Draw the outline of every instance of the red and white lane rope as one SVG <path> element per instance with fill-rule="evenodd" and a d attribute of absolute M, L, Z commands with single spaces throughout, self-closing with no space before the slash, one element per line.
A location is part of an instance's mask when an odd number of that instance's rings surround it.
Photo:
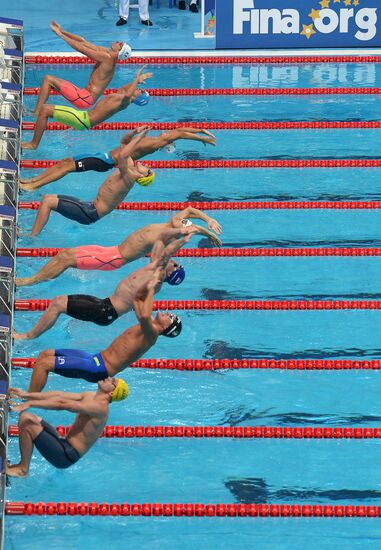
<path fill-rule="evenodd" d="M 338 427 L 322 426 L 314 427 L 308 426 L 304 427 L 282 426 L 168 426 L 161 425 L 157 426 L 139 426 L 107 425 L 99 437 L 106 438 L 228 438 L 249 439 L 253 438 L 260 439 L 381 439 L 381 427 Z M 19 437 L 19 430 L 17 425 L 9 425 L 8 430 L 9 437 Z M 63 436 L 67 435 L 71 427 L 59 425 L 55 428 Z"/>
<path fill-rule="evenodd" d="M 344 310 L 381 310 L 381 300 L 337 300 L 175 300 L 155 301 L 153 304 L 153 311 L 163 310 L 216 311 L 234 310 L 237 311 L 251 310 L 280 311 L 309 311 L 316 310 L 321 311 Z M 14 307 L 16 311 L 43 311 L 47 309 L 52 301 L 48 299 L 18 299 L 14 301 Z"/>
<path fill-rule="evenodd" d="M 325 505 L 307 504 L 254 504 L 218 503 L 214 504 L 192 503 L 134 503 L 58 502 L 7 502 L 5 509 L 6 515 L 33 516 L 31 515 L 66 516 L 141 516 L 208 517 L 283 517 L 294 518 L 298 517 L 341 518 L 381 518 L 381 506 L 369 505 L 338 505 L 334 503 Z"/>
<path fill-rule="evenodd" d="M 372 168 L 381 167 L 381 159 L 341 159 L 330 158 L 326 159 L 251 159 L 247 160 L 239 159 L 230 160 L 220 159 L 188 160 L 170 160 L 144 161 L 149 167 L 159 169 L 193 169 L 220 168 L 224 169 L 229 168 L 325 168 Z M 60 160 L 30 160 L 21 160 L 21 168 L 27 168 L 31 169 L 40 168 L 45 168 L 58 164 Z"/>
<path fill-rule="evenodd" d="M 153 369 L 187 371 L 205 371 L 225 369 L 269 369 L 292 370 L 323 370 L 327 371 L 350 370 L 381 370 L 381 361 L 378 359 L 364 360 L 340 359 L 277 359 L 273 358 L 232 359 L 157 359 L 154 358 L 150 359 L 141 359 L 131 364 L 128 368 Z M 33 368 L 36 362 L 36 358 L 31 357 L 27 358 L 18 357 L 11 360 L 12 367 L 21 368 Z"/>
<path fill-rule="evenodd" d="M 360 210 L 366 209 L 367 210 L 381 209 L 381 201 L 352 201 L 345 200 L 337 201 L 273 201 L 204 201 L 182 202 L 121 202 L 116 210 L 143 211 L 178 211 L 190 207 L 205 210 L 308 210 L 315 209 L 338 210 L 351 210 L 355 209 Z M 40 203 L 39 201 L 21 201 L 18 205 L 19 209 L 27 209 L 38 210 Z"/>
<path fill-rule="evenodd" d="M 155 88 L 147 89 L 147 92 L 153 97 L 205 96 L 235 96 L 239 95 L 252 96 L 300 96 L 323 95 L 377 95 L 381 94 L 381 88 L 377 87 L 331 87 L 309 88 L 306 87 L 302 88 L 203 88 Z M 40 95 L 40 87 L 28 87 L 23 90 L 23 95 Z M 104 95 L 114 94 L 118 92 L 119 88 L 109 88 L 104 91 Z M 50 95 L 60 95 L 60 92 L 53 90 Z"/>
<path fill-rule="evenodd" d="M 132 130 L 141 126 L 148 126 L 153 130 L 169 130 L 187 127 L 191 128 L 215 130 L 287 130 L 320 129 L 381 129 L 381 121 L 375 120 L 373 121 L 285 121 L 275 122 L 271 121 L 221 122 L 152 122 L 105 122 L 94 126 L 89 130 Z M 70 129 L 70 127 L 61 123 L 55 122 L 50 122 L 47 126 L 47 130 L 63 130 Z M 23 131 L 34 131 L 35 127 L 35 123 L 31 122 L 23 122 L 22 127 Z"/>
<path fill-rule="evenodd" d="M 377 257 L 381 256 L 381 247 L 361 247 L 356 248 L 352 247 L 334 248 L 330 247 L 324 248 L 318 248 L 313 248 L 209 248 L 194 248 L 180 249 L 173 257 L 190 258 L 247 258 L 251 257 L 260 258 L 271 257 L 269 258 L 280 257 L 294 258 L 299 257 L 307 258 L 335 257 Z M 58 254 L 63 248 L 17 248 L 16 253 L 17 257 L 31 257 L 35 258 L 42 257 L 52 257 Z"/>
<path fill-rule="evenodd" d="M 373 55 L 324 55 L 304 56 L 300 55 L 296 56 L 236 56 L 231 55 L 221 56 L 200 54 L 196 56 L 133 56 L 124 61 L 117 61 L 120 65 L 151 64 L 177 65 L 180 64 L 249 64 L 303 64 L 326 63 L 381 63 L 381 56 Z M 84 56 L 78 55 L 25 55 L 25 64 L 94 64 L 94 61 Z"/>

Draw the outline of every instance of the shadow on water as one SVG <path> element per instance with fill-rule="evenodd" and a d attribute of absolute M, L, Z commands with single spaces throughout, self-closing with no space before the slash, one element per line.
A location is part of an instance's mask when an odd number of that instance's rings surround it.
<path fill-rule="evenodd" d="M 287 488 L 275 489 L 268 485 L 263 478 L 245 478 L 241 479 L 229 479 L 223 483 L 239 503 L 248 504 L 252 503 L 257 504 L 271 502 L 286 502 L 295 501 L 300 502 L 307 501 L 314 502 L 337 501 L 367 501 L 381 498 L 381 491 L 373 490 L 361 490 L 347 489 L 327 490 L 300 488 Z"/>

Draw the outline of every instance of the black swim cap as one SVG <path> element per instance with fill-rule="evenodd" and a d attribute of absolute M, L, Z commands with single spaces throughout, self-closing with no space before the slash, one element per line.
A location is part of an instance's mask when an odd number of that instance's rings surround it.
<path fill-rule="evenodd" d="M 163 336 L 169 337 L 173 338 L 178 336 L 181 333 L 182 329 L 182 324 L 181 320 L 177 315 L 171 314 L 170 315 L 171 323 L 162 333 Z"/>

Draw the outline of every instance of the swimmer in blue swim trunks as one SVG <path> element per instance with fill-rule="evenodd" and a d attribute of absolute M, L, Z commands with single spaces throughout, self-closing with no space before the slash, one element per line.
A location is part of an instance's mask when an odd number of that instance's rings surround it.
<path fill-rule="evenodd" d="M 109 175 L 99 189 L 94 202 L 83 201 L 75 197 L 64 195 L 45 195 L 42 200 L 31 232 L 32 236 L 39 235 L 49 219 L 52 210 L 57 212 L 63 216 L 84 225 L 88 225 L 94 223 L 114 210 L 125 198 L 136 182 L 140 185 L 147 186 L 153 183 L 155 175 L 148 167 L 139 162 L 134 162 L 132 155 L 136 147 L 146 134 L 148 130 L 142 126 L 142 131 L 133 138 L 128 145 L 122 147 L 120 151 L 118 168 Z"/>
<path fill-rule="evenodd" d="M 155 318 L 152 317 L 153 301 L 155 289 L 161 283 L 160 276 L 160 268 L 152 274 L 151 279 L 144 285 L 140 289 L 134 298 L 133 305 L 137 319 L 139 323 L 130 327 L 112 342 L 110 346 L 99 353 L 95 354 L 75 349 L 49 349 L 41 352 L 34 367 L 29 388 L 29 392 L 40 392 L 45 386 L 50 372 L 69 378 L 80 378 L 89 382 L 96 382 L 115 376 L 147 353 L 161 335 L 171 338 L 177 337 L 181 333 L 182 325 L 180 318 L 176 315 L 169 313 L 158 312 Z"/>
<path fill-rule="evenodd" d="M 20 461 L 13 465 L 6 465 L 6 473 L 13 477 L 27 477 L 34 447 L 38 450 L 43 457 L 53 466 L 60 469 L 65 469 L 75 464 L 94 444 L 101 435 L 108 419 L 110 403 L 123 400 L 128 396 L 128 386 L 124 380 L 116 378 L 109 377 L 97 383 L 99 388 L 95 392 L 72 393 L 57 391 L 40 393 L 26 392 L 18 388 L 10 388 L 9 394 L 12 400 L 22 400 L 22 404 L 12 404 L 13 411 L 20 412 L 18 425 L 19 431 Z M 66 437 L 62 437 L 53 426 L 35 414 L 27 412 L 31 408 L 36 408 L 50 410 L 62 410 L 77 413 L 76 417 Z"/>
<path fill-rule="evenodd" d="M 70 173 L 90 171 L 105 172 L 118 166 L 120 152 L 123 145 L 127 145 L 140 132 L 142 128 L 137 128 L 123 137 L 120 146 L 108 152 L 104 152 L 84 154 L 64 159 L 56 164 L 48 168 L 41 174 L 30 179 L 24 179 L 20 178 L 20 188 L 27 191 L 32 191 L 50 183 L 58 180 Z M 138 143 L 130 157 L 135 161 L 148 155 L 152 154 L 161 149 L 168 153 L 173 153 L 175 150 L 175 141 L 182 139 L 202 142 L 204 144 L 216 145 L 216 137 L 208 130 L 184 127 L 180 127 L 163 133 L 156 137 L 146 136 Z"/>

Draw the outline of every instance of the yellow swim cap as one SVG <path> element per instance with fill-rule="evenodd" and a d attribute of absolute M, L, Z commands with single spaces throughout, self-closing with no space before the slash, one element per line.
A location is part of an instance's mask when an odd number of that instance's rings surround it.
<path fill-rule="evenodd" d="M 136 181 L 139 185 L 143 186 L 147 186 L 151 185 L 154 181 L 155 177 L 155 173 L 153 171 L 149 170 L 149 172 L 147 176 L 136 179 Z"/>
<path fill-rule="evenodd" d="M 120 401 L 124 400 L 128 396 L 129 392 L 129 388 L 127 384 L 124 380 L 119 378 L 120 379 L 116 379 L 117 381 L 117 385 L 112 393 L 111 402 Z"/>

